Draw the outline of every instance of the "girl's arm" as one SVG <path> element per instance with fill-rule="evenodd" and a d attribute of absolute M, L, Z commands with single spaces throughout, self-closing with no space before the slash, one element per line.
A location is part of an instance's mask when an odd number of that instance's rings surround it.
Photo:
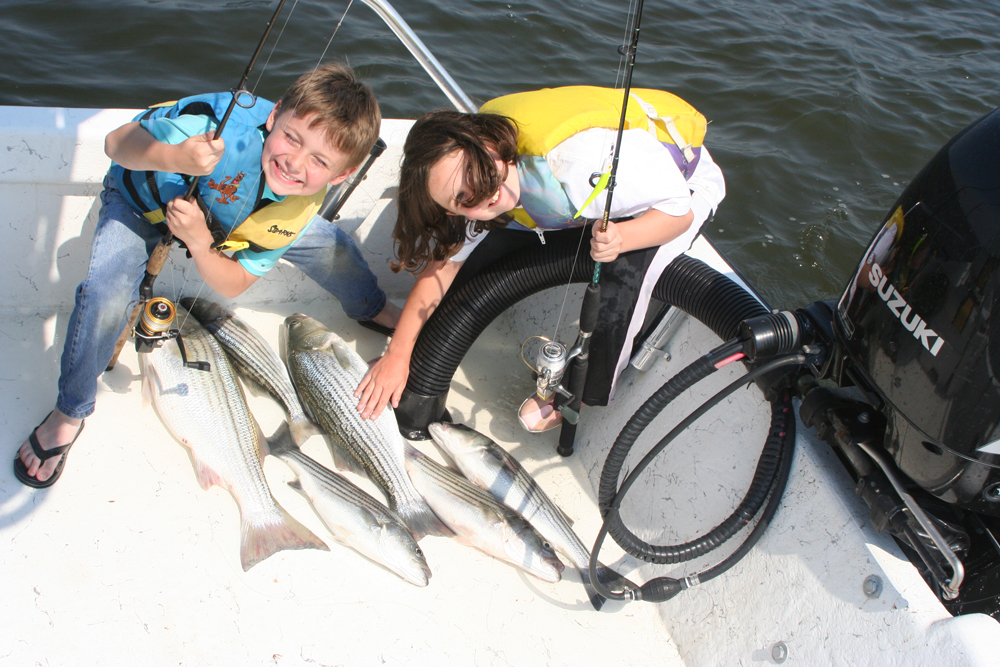
<path fill-rule="evenodd" d="M 178 144 L 170 144 L 159 141 L 138 122 L 130 122 L 118 128 L 107 135 L 105 142 L 105 154 L 124 168 L 140 171 L 159 171 L 197 176 L 210 174 L 223 155 L 225 147 L 222 139 L 212 140 L 213 132 L 193 136 Z"/>
<path fill-rule="evenodd" d="M 615 223 L 609 221 L 607 231 L 600 232 L 601 221 L 594 223 L 593 234 L 591 242 L 591 253 L 593 260 L 601 262 L 610 262 L 617 258 L 619 254 L 635 250 L 662 245 L 675 239 L 688 230 L 693 220 L 693 212 L 689 209 L 684 216 L 672 216 L 656 209 L 651 209 L 633 219 Z"/>
<path fill-rule="evenodd" d="M 358 406 L 363 418 L 376 419 L 390 401 L 397 407 L 408 378 L 411 355 L 421 329 L 444 297 L 463 263 L 449 260 L 429 263 L 417 277 L 415 284 L 406 301 L 398 324 L 384 356 L 376 361 L 359 385 L 354 395 L 360 399 Z"/>

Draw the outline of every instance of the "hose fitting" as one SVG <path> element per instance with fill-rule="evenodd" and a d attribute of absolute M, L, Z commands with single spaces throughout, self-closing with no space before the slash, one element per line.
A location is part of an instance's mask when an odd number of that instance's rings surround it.
<path fill-rule="evenodd" d="M 798 312 L 782 311 L 745 320 L 739 324 L 739 336 L 743 342 L 743 352 L 749 360 L 772 357 L 793 352 L 801 346 L 812 342 L 815 337 L 811 320 Z"/>

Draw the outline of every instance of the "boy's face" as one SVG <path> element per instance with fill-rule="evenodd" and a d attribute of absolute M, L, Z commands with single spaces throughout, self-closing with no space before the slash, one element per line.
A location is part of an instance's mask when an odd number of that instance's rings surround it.
<path fill-rule="evenodd" d="M 262 155 L 262 168 L 267 184 L 276 195 L 312 195 L 324 189 L 327 185 L 340 183 L 356 171 L 358 167 L 347 167 L 349 157 L 329 143 L 324 132 L 318 127 L 310 127 L 314 114 L 301 117 L 292 112 L 282 113 L 276 105 L 265 123 L 270 133 L 265 140 Z"/>

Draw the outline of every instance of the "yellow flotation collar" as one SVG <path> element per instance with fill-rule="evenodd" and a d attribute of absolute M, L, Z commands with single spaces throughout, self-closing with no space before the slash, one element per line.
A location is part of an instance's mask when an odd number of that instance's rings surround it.
<path fill-rule="evenodd" d="M 290 245 L 317 214 L 323 202 L 326 193 L 325 189 L 311 196 L 290 196 L 281 201 L 270 204 L 253 213 L 230 233 L 226 241 L 217 247 L 221 250 L 237 250 L 249 248 L 256 251 L 277 249 Z"/>
<path fill-rule="evenodd" d="M 489 101 L 480 108 L 480 112 L 504 115 L 515 120 L 518 126 L 518 154 L 544 156 L 566 139 L 583 130 L 599 127 L 617 129 L 620 121 L 623 90 L 591 86 L 568 86 L 506 95 Z M 704 116 L 688 103 L 672 93 L 655 89 L 635 88 L 630 91 L 625 129 L 644 128 L 655 134 L 661 142 L 672 143 L 681 148 L 701 146 L 707 130 L 707 122 Z"/>

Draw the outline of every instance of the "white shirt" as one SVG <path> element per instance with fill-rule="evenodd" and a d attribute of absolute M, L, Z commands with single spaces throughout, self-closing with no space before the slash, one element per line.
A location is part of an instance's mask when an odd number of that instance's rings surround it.
<path fill-rule="evenodd" d="M 611 214 L 611 218 L 634 217 L 654 208 L 674 217 L 684 216 L 689 210 L 694 210 L 693 230 L 698 230 L 703 222 L 725 196 L 725 185 L 722 173 L 711 157 L 706 147 L 702 147 L 700 160 L 690 179 L 685 181 L 669 151 L 645 129 L 632 129 L 623 133 Z M 560 143 L 545 158 L 554 176 L 562 184 L 571 204 L 580 207 L 594 191 L 589 179 L 593 173 L 606 171 L 611 165 L 617 131 L 603 128 L 593 128 L 576 134 Z M 470 223 L 465 244 L 450 260 L 463 262 L 486 234 L 474 234 Z M 608 194 L 605 190 L 581 212 L 583 218 L 602 219 Z"/>

